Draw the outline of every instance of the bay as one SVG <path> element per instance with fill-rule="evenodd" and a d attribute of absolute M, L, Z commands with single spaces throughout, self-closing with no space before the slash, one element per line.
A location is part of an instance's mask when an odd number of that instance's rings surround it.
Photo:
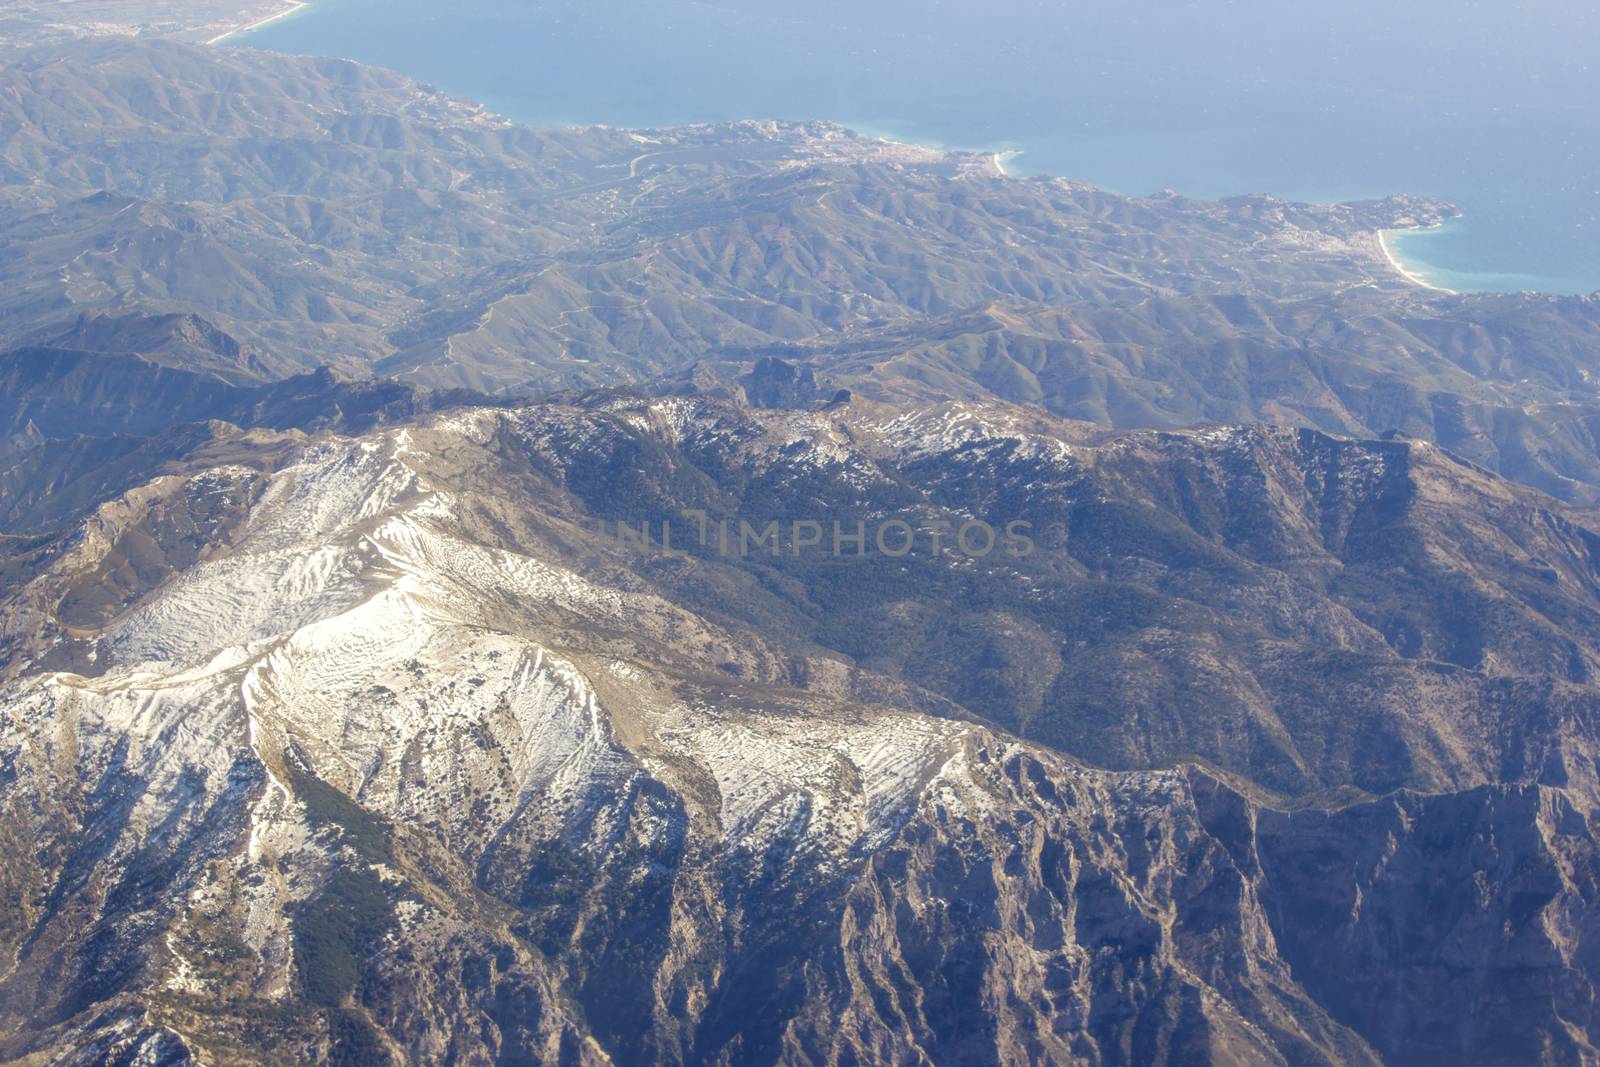
<path fill-rule="evenodd" d="M 1414 273 L 1457 290 L 1587 293 L 1600 289 L 1600 116 L 1600 67 L 1591 67 L 1588 54 L 1600 37 L 1600 9 L 1556 0 L 1479 4 L 1466 0 L 1365 0 L 1296 5 L 1250 0 L 1139 0 L 1115 6 L 1049 0 L 818 2 L 573 0 L 314 0 L 307 7 L 225 43 L 349 58 L 398 70 L 531 125 L 659 126 L 749 118 L 827 119 L 900 140 L 1006 152 L 1013 173 L 1066 175 L 1132 195 L 1168 188 L 1199 197 L 1265 192 L 1303 201 L 1360 199 L 1404 192 L 1455 202 L 1463 218 L 1435 231 L 1393 235 L 1390 246 Z"/>

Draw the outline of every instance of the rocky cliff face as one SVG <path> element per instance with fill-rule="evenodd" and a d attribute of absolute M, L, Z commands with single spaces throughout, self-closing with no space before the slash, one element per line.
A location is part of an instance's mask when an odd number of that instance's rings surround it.
<path fill-rule="evenodd" d="M 73 1061 L 607 1062 L 1562 1063 L 1592 1059 L 1593 782 L 1589 637 L 1542 620 L 1591 610 L 1590 533 L 1556 506 L 1415 443 L 1360 444 L 1292 432 L 1225 431 L 1115 438 L 1013 409 L 752 411 L 721 401 L 673 396 L 456 412 L 359 437 L 240 434 L 234 463 L 187 459 L 170 474 L 99 503 L 67 534 L 11 554 L 0 829 L 11 854 L 0 899 L 0 1004 L 9 1059 L 51 1049 Z M 978 561 L 946 545 L 905 587 L 879 588 L 910 558 L 870 553 L 821 581 L 791 555 L 662 554 L 596 531 L 620 515 L 643 525 L 666 503 L 754 516 L 757 501 L 880 487 L 868 498 L 983 516 L 998 498 L 1034 517 L 1035 554 Z M 993 657 L 1066 672 L 1083 630 L 1047 630 L 1068 608 L 1108 646 L 1164 663 L 1174 685 L 1089 734 L 1037 725 L 1082 719 L 1081 698 L 1049 698 L 1027 717 L 984 684 L 1022 686 Z M 1398 585 L 1414 629 L 1381 626 L 1356 531 L 1377 526 L 1490 606 L 1443 605 Z M 1313 639 L 1367 700 L 1265 723 L 1272 673 Z M 1044 615 L 997 604 L 1016 581 L 1039 588 Z M 806 604 L 853 583 L 866 599 L 806 615 Z M 1166 769 L 1100 769 L 1110 748 Z M 1119 518 L 1113 543 L 1087 532 L 1107 507 Z M 939 568 L 968 582 L 960 599 L 929 583 Z M 1178 586 L 1163 552 L 1199 561 Z M 595 482 L 607 471 L 636 480 L 631 495 Z M 1521 580 L 1547 592 L 1538 605 L 1505 590 Z M 940 662 L 879 650 L 896 644 L 937 652 Z M 1517 704 L 1519 686 L 1566 700 Z M 1245 596 L 1206 586 L 1218 567 Z M 1101 686 L 1146 684 L 1149 668 Z M 944 629 L 921 616 L 946 604 Z"/>
<path fill-rule="evenodd" d="M 1412 198 L 1334 206 L 1113 196 L 1064 179 L 1003 180 L 980 158 L 873 141 L 828 124 L 745 123 L 664 131 L 527 131 L 398 76 L 346 63 L 108 39 L 63 43 L 72 28 L 226 19 L 250 2 L 91 0 L 76 21 L 30 0 L 0 19 L 0 1059 L 3 1063 L 1144 1064 L 1597 1064 L 1594 814 L 1600 804 L 1600 528 L 1589 510 L 1598 484 L 1595 299 L 1448 297 L 1407 287 L 1379 256 L 1374 230 L 1449 212 Z"/>

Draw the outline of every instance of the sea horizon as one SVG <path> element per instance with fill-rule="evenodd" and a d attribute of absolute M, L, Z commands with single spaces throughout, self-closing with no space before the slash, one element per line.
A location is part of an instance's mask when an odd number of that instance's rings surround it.
<path fill-rule="evenodd" d="M 1403 82 L 1382 88 L 1310 84 L 1292 109 L 1269 72 L 1226 77 L 1207 56 L 1188 56 L 1190 69 L 1173 75 L 1107 45 L 1103 53 L 1084 50 L 1100 68 L 1089 73 L 1041 56 L 1031 41 L 986 24 L 959 50 L 876 16 L 823 12 L 803 17 L 763 10 L 764 0 L 730 0 L 729 6 L 674 0 L 644 13 L 615 2 L 581 7 L 559 0 L 509 6 L 490 0 L 469 0 L 448 12 L 421 0 L 313 0 L 219 39 L 220 44 L 341 57 L 388 68 L 472 99 L 524 126 L 657 128 L 754 118 L 834 121 L 871 137 L 994 155 L 1007 174 L 1061 176 L 1134 197 L 1167 189 L 1211 199 L 1261 193 L 1309 203 L 1351 202 L 1404 194 L 1455 204 L 1462 215 L 1443 227 L 1390 233 L 1385 247 L 1402 272 L 1422 284 L 1463 292 L 1537 292 L 1587 295 L 1600 290 L 1600 249 L 1582 235 L 1600 222 L 1600 149 L 1572 150 L 1571 122 L 1586 121 L 1557 103 L 1522 102 L 1479 109 Z M 1311 110 L 1328 115 L 1327 127 L 1303 131 L 1285 117 Z M 950 96 L 942 86 L 959 74 L 962 97 Z M 788 49 L 767 47 L 781 36 Z"/>

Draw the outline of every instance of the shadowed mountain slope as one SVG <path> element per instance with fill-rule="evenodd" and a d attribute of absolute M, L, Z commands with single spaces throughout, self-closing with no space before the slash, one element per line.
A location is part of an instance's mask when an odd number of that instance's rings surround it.
<path fill-rule="evenodd" d="M 774 354 L 879 400 L 1009 399 L 1121 428 L 1258 420 L 1371 437 L 1395 430 L 1430 439 L 1555 495 L 1588 502 L 1600 477 L 1594 436 L 1596 308 L 1593 298 L 1453 297 L 1408 286 L 1381 257 L 1376 231 L 1441 218 L 1448 207 L 1404 198 L 1358 205 L 1305 206 L 1260 196 L 1221 201 L 1120 197 L 1061 179 L 1002 179 L 986 158 L 891 145 L 823 124 L 751 123 L 661 131 L 527 131 L 395 75 L 334 61 L 106 40 L 28 54 L 6 67 L 0 102 L 0 246 L 6 251 L 0 340 L 137 352 L 225 376 L 275 377 L 323 366 L 493 392 L 624 385 L 710 359 L 742 364 Z M 148 323 L 196 316 L 245 353 L 221 357 L 193 339 L 151 337 Z"/>
<path fill-rule="evenodd" d="M 317 1058 L 622 1062 L 1563 1063 L 1592 1055 L 1595 758 L 1596 537 L 1574 512 L 1417 441 L 1354 442 L 1303 430 L 1234 429 L 1116 435 L 1004 405 L 759 411 L 714 398 L 610 396 L 508 409 L 467 408 L 355 437 L 233 430 L 95 509 L 63 536 L 8 540 L 0 833 L 37 859 L 5 868 L 0 1005 L 12 1057 L 44 1047 L 230 1062 Z M 868 525 L 1029 521 L 1032 553 L 880 550 L 723 551 L 691 515 L 757 525 L 826 513 Z M 653 549 L 614 534 L 617 521 L 656 531 Z M 678 523 L 674 554 L 661 551 L 662 522 Z"/>
<path fill-rule="evenodd" d="M 532 132 L 395 74 L 337 61 L 101 37 L 17 50 L 17 34 L 63 17 L 27 2 L 0 17 L 0 745 L 0 1063 L 242 1063 L 1570 1065 L 1598 1063 L 1595 812 L 1600 809 L 1600 583 L 1595 298 L 1452 296 L 1407 285 L 1383 259 L 1376 232 L 1445 218 L 1450 207 L 1403 197 L 1351 206 L 1111 195 L 1065 179 L 1006 179 L 986 157 L 879 142 L 826 123 Z M 82 0 L 83 17 L 167 33 L 176 5 Z"/>

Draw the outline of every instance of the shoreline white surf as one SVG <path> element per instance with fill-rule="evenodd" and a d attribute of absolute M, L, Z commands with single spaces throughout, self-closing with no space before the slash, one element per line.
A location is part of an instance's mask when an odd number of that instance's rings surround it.
<path fill-rule="evenodd" d="M 1006 165 L 1024 153 L 1018 149 L 1005 149 L 993 153 L 992 157 L 994 166 L 999 175 L 1003 177 L 1008 177 L 1012 174 Z"/>
<path fill-rule="evenodd" d="M 1014 177 L 1006 165 L 1025 153 L 1020 148 L 968 147 L 953 145 L 931 139 L 916 138 L 888 130 L 871 122 L 840 120 L 839 124 L 859 135 L 888 144 L 926 150 L 932 152 L 982 157 L 987 156 L 998 177 Z"/>
<path fill-rule="evenodd" d="M 244 26 L 229 30 L 205 42 L 209 46 L 218 45 L 229 38 L 250 32 L 280 20 L 297 13 L 308 7 L 309 3 L 304 0 L 299 0 L 284 10 L 271 15 Z"/>
<path fill-rule="evenodd" d="M 1417 232 L 1425 232 L 1430 227 L 1417 227 L 1392 230 L 1386 229 L 1377 231 L 1379 248 L 1391 267 L 1409 282 L 1423 288 L 1452 295 L 1459 295 L 1457 291 L 1434 283 L 1406 265 L 1395 253 L 1389 244 L 1388 235 L 1392 233 Z"/>

